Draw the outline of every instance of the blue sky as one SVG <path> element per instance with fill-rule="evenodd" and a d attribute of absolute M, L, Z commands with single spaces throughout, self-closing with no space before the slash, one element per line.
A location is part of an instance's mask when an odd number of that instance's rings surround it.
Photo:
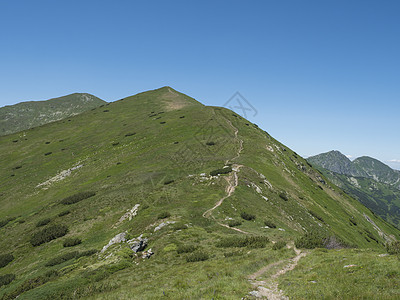
<path fill-rule="evenodd" d="M 236 91 L 240 92 L 257 111 L 257 115 L 248 118 L 304 157 L 335 149 L 355 157 L 365 155 L 375 157 L 400 169 L 399 115 L 400 111 L 400 1 L 307 1 L 100 1 L 0 1 L 0 107 L 28 100 L 41 100 L 76 92 L 88 92 L 108 101 L 167 85 L 187 94 L 208 105 L 223 105 Z"/>

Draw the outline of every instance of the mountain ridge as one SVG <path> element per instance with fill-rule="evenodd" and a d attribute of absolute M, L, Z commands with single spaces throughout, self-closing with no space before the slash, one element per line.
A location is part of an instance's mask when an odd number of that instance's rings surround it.
<path fill-rule="evenodd" d="M 124 299 L 156 299 L 162 297 L 169 299 L 244 298 L 254 289 L 247 278 L 268 264 L 287 262 L 296 254 L 294 246 L 284 247 L 308 239 L 310 234 L 320 247 L 337 248 L 355 246 L 383 251 L 385 243 L 400 238 L 400 232 L 330 182 L 300 156 L 255 125 L 227 108 L 205 106 L 195 100 L 168 87 L 164 87 L 125 98 L 65 119 L 27 130 L 22 140 L 18 133 L 0 137 L 0 158 L 2 162 L 0 176 L 0 225 L 0 249 L 12 249 L 13 260 L 0 271 L 15 276 L 15 280 L 0 288 L 0 296 L 4 299 L 50 299 L 80 297 L 106 297 Z M 51 229 L 57 232 L 50 240 L 41 237 Z M 281 242 L 282 247 L 276 250 L 271 242 Z"/>
<path fill-rule="evenodd" d="M 0 135 L 6 135 L 25 130 L 69 117 L 108 103 L 88 93 L 75 93 L 71 94 L 47 100 L 33 101 L 25 101 L 12 105 L 8 105 L 0 108 Z"/>

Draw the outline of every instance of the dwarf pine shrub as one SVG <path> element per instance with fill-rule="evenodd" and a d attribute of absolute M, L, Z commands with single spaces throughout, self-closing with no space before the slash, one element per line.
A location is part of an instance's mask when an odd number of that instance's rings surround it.
<path fill-rule="evenodd" d="M 61 200 L 60 203 L 67 205 L 73 204 L 91 197 L 95 196 L 97 194 L 94 192 L 89 191 L 87 192 L 81 192 L 67 197 Z"/>
<path fill-rule="evenodd" d="M 0 220 L 0 228 L 4 227 L 5 226 L 10 222 L 16 219 L 15 217 L 9 217 L 9 218 L 2 220 Z"/>
<path fill-rule="evenodd" d="M 227 174 L 231 172 L 232 172 L 232 167 L 228 166 L 230 167 L 223 168 L 221 169 L 217 169 L 210 172 L 211 177 L 212 176 L 216 176 L 220 174 Z"/>
<path fill-rule="evenodd" d="M 232 236 L 230 237 L 224 238 L 216 243 L 216 247 L 222 248 L 241 247 L 260 248 L 264 248 L 269 241 L 268 237 L 264 236 Z"/>
<path fill-rule="evenodd" d="M 72 247 L 78 245 L 82 243 L 81 239 L 77 238 L 68 238 L 64 240 L 63 245 L 65 247 Z"/>
<path fill-rule="evenodd" d="M 60 217 L 70 214 L 70 210 L 66 210 L 61 212 L 57 215 Z"/>
<path fill-rule="evenodd" d="M 239 226 L 243 223 L 239 220 L 231 220 L 228 222 L 228 226 L 231 227 Z"/>
<path fill-rule="evenodd" d="M 167 211 L 160 213 L 157 218 L 160 219 L 164 219 L 169 217 L 172 215 L 168 212 Z"/>
<path fill-rule="evenodd" d="M 201 251 L 197 251 L 187 256 L 186 259 L 187 262 L 193 262 L 204 261 L 209 259 L 209 255 L 206 253 Z"/>
<path fill-rule="evenodd" d="M 281 241 L 276 242 L 273 246 L 272 249 L 274 250 L 278 250 L 284 248 L 286 246 L 286 242 L 281 240 Z"/>
<path fill-rule="evenodd" d="M 34 246 L 38 246 L 42 244 L 66 235 L 68 231 L 68 227 L 64 225 L 60 225 L 56 224 L 58 225 L 54 225 L 47 227 L 36 233 L 31 237 L 30 243 Z"/>
<path fill-rule="evenodd" d="M 276 228 L 277 226 L 270 220 L 266 219 L 265 221 L 264 219 L 264 225 L 270 228 Z"/>
<path fill-rule="evenodd" d="M 241 218 L 245 220 L 250 221 L 254 220 L 256 217 L 255 215 L 247 213 L 248 212 L 242 212 L 241 214 Z"/>
<path fill-rule="evenodd" d="M 191 253 L 193 252 L 198 248 L 194 245 L 180 245 L 179 247 L 178 245 L 177 252 L 178 254 L 187 253 Z"/>
<path fill-rule="evenodd" d="M 400 241 L 393 241 L 395 242 L 387 243 L 386 245 L 386 249 L 388 253 L 388 254 L 395 255 L 399 255 L 400 253 Z"/>
<path fill-rule="evenodd" d="M 41 220 L 40 220 L 36 223 L 36 227 L 41 227 L 46 225 L 51 222 L 51 219 L 50 218 L 46 218 Z"/>
<path fill-rule="evenodd" d="M 13 274 L 7 274 L 3 275 L 0 275 L 0 287 L 7 285 L 12 282 L 15 278 L 16 276 Z"/>
<path fill-rule="evenodd" d="M 0 268 L 4 267 L 10 263 L 10 262 L 14 260 L 14 256 L 11 254 L 1 254 L 0 257 Z"/>

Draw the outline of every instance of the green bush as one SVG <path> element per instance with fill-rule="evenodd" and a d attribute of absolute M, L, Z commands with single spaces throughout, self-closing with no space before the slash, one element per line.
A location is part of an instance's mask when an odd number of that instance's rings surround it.
<path fill-rule="evenodd" d="M 10 283 L 14 280 L 16 276 L 13 274 L 6 274 L 4 275 L 0 275 L 0 287 L 5 286 L 3 285 L 8 285 Z"/>
<path fill-rule="evenodd" d="M 239 226 L 243 223 L 239 220 L 231 220 L 228 222 L 228 226 L 231 227 Z"/>
<path fill-rule="evenodd" d="M 63 254 L 53 258 L 46 263 L 45 266 L 54 266 L 60 264 L 61 264 L 72 259 L 78 258 L 86 256 L 90 256 L 98 252 L 96 251 L 98 250 L 92 249 L 91 250 L 81 251 L 83 252 L 75 251 Z"/>
<path fill-rule="evenodd" d="M 182 223 L 177 223 L 175 224 L 174 224 L 172 228 L 174 228 L 172 229 L 176 231 L 179 230 L 184 230 L 188 228 L 186 224 Z"/>
<path fill-rule="evenodd" d="M 187 256 L 186 259 L 187 262 L 193 262 L 204 261 L 209 259 L 209 255 L 207 253 L 199 251 L 197 251 Z"/>
<path fill-rule="evenodd" d="M 231 172 L 232 172 L 232 167 L 228 166 L 230 167 L 226 167 L 221 169 L 217 169 L 210 172 L 211 177 L 212 176 L 216 176 L 220 174 L 227 174 Z"/>
<path fill-rule="evenodd" d="M 289 200 L 287 194 L 283 192 L 282 191 L 279 195 L 279 197 L 285 201 L 288 201 Z"/>
<path fill-rule="evenodd" d="M 393 241 L 395 242 L 387 243 L 386 245 L 386 249 L 389 254 L 394 255 L 399 255 L 400 253 L 400 241 Z"/>
<path fill-rule="evenodd" d="M 53 258 L 46 263 L 45 266 L 53 266 L 64 263 L 65 262 L 69 260 L 73 259 L 77 256 L 79 252 L 78 251 L 74 251 L 72 252 L 66 253 Z"/>
<path fill-rule="evenodd" d="M 88 250 L 77 253 L 79 254 L 75 257 L 78 258 L 83 257 L 90 256 L 97 253 L 98 251 L 95 249 L 90 249 Z"/>
<path fill-rule="evenodd" d="M 190 253 L 194 252 L 197 248 L 196 246 L 192 245 L 180 245 L 179 247 L 178 245 L 177 252 L 179 254 L 186 253 Z"/>
<path fill-rule="evenodd" d="M 168 185 L 174 182 L 174 180 L 170 179 L 172 180 L 168 180 L 164 181 L 164 185 Z"/>
<path fill-rule="evenodd" d="M 64 225 L 53 225 L 48 227 L 47 227 L 38 232 L 33 235 L 30 241 L 30 242 L 33 246 L 37 246 L 63 236 L 67 234 L 68 231 L 68 227 Z"/>
<path fill-rule="evenodd" d="M 0 257 L 0 268 L 4 267 L 10 263 L 10 262 L 14 260 L 14 256 L 11 254 L 1 254 Z"/>
<path fill-rule="evenodd" d="M 310 210 L 308 210 L 308 211 L 313 217 L 317 219 L 323 223 L 325 223 L 325 222 L 321 216 L 320 216 L 316 213 Z"/>
<path fill-rule="evenodd" d="M 264 248 L 269 241 L 268 237 L 264 236 L 233 236 L 225 238 L 216 243 L 216 247 L 224 248 L 237 247 L 263 248 Z"/>
<path fill-rule="evenodd" d="M 77 238 L 68 238 L 64 240 L 63 245 L 65 247 L 71 247 L 81 244 L 81 239 Z"/>
<path fill-rule="evenodd" d="M 215 145 L 215 142 L 211 141 L 209 142 L 207 142 L 206 145 L 211 146 Z"/>
<path fill-rule="evenodd" d="M 278 250 L 284 248 L 286 246 L 286 242 L 281 240 L 281 241 L 276 242 L 273 246 L 272 249 L 274 250 Z"/>
<path fill-rule="evenodd" d="M 10 217 L 4 220 L 1 220 L 0 223 L 0 228 L 4 227 L 5 226 L 10 222 L 16 219 L 16 217 Z"/>
<path fill-rule="evenodd" d="M 91 197 L 95 196 L 97 194 L 94 192 L 90 192 L 82 192 L 72 195 L 61 200 L 61 203 L 67 205 L 73 204 Z"/>
<path fill-rule="evenodd" d="M 172 215 L 168 212 L 163 212 L 159 214 L 157 218 L 160 219 L 164 219 L 169 217 Z"/>
<path fill-rule="evenodd" d="M 54 270 L 50 270 L 44 274 L 27 280 L 25 281 L 20 285 L 19 285 L 17 289 L 12 292 L 8 294 L 4 294 L 2 298 L 3 299 L 14 299 L 18 297 L 21 294 L 44 284 L 51 280 L 56 278 L 59 276 L 58 272 Z"/>
<path fill-rule="evenodd" d="M 229 252 L 224 252 L 224 257 L 226 258 L 235 256 L 239 256 L 242 255 L 242 252 L 238 251 L 231 251 Z"/>
<path fill-rule="evenodd" d="M 265 227 L 266 226 L 268 226 L 270 228 L 276 228 L 277 226 L 272 221 L 268 220 L 264 220 Z"/>
<path fill-rule="evenodd" d="M 248 212 L 242 212 L 241 214 L 241 218 L 245 220 L 251 221 L 255 219 L 256 217 L 255 215 L 247 213 Z"/>
<path fill-rule="evenodd" d="M 61 212 L 57 215 L 60 217 L 70 214 L 70 210 L 66 210 Z"/>
<path fill-rule="evenodd" d="M 298 248 L 312 249 L 315 248 L 322 248 L 325 246 L 326 236 L 320 233 L 314 232 L 309 232 L 302 236 L 295 240 L 295 246 Z"/>
<path fill-rule="evenodd" d="M 36 227 L 41 227 L 46 225 L 51 222 L 51 219 L 50 218 L 46 218 L 41 220 L 40 220 L 37 222 Z"/>

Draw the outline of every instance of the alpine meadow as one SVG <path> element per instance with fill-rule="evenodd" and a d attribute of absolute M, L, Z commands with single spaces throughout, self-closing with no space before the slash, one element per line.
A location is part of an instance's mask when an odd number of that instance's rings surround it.
<path fill-rule="evenodd" d="M 208 106 L 167 86 L 112 102 L 99 104 L 78 114 L 0 137 L 0 299 L 155 299 L 372 299 L 398 299 L 400 292 L 400 231 L 333 183 L 298 154 L 243 117 L 224 107 Z"/>

